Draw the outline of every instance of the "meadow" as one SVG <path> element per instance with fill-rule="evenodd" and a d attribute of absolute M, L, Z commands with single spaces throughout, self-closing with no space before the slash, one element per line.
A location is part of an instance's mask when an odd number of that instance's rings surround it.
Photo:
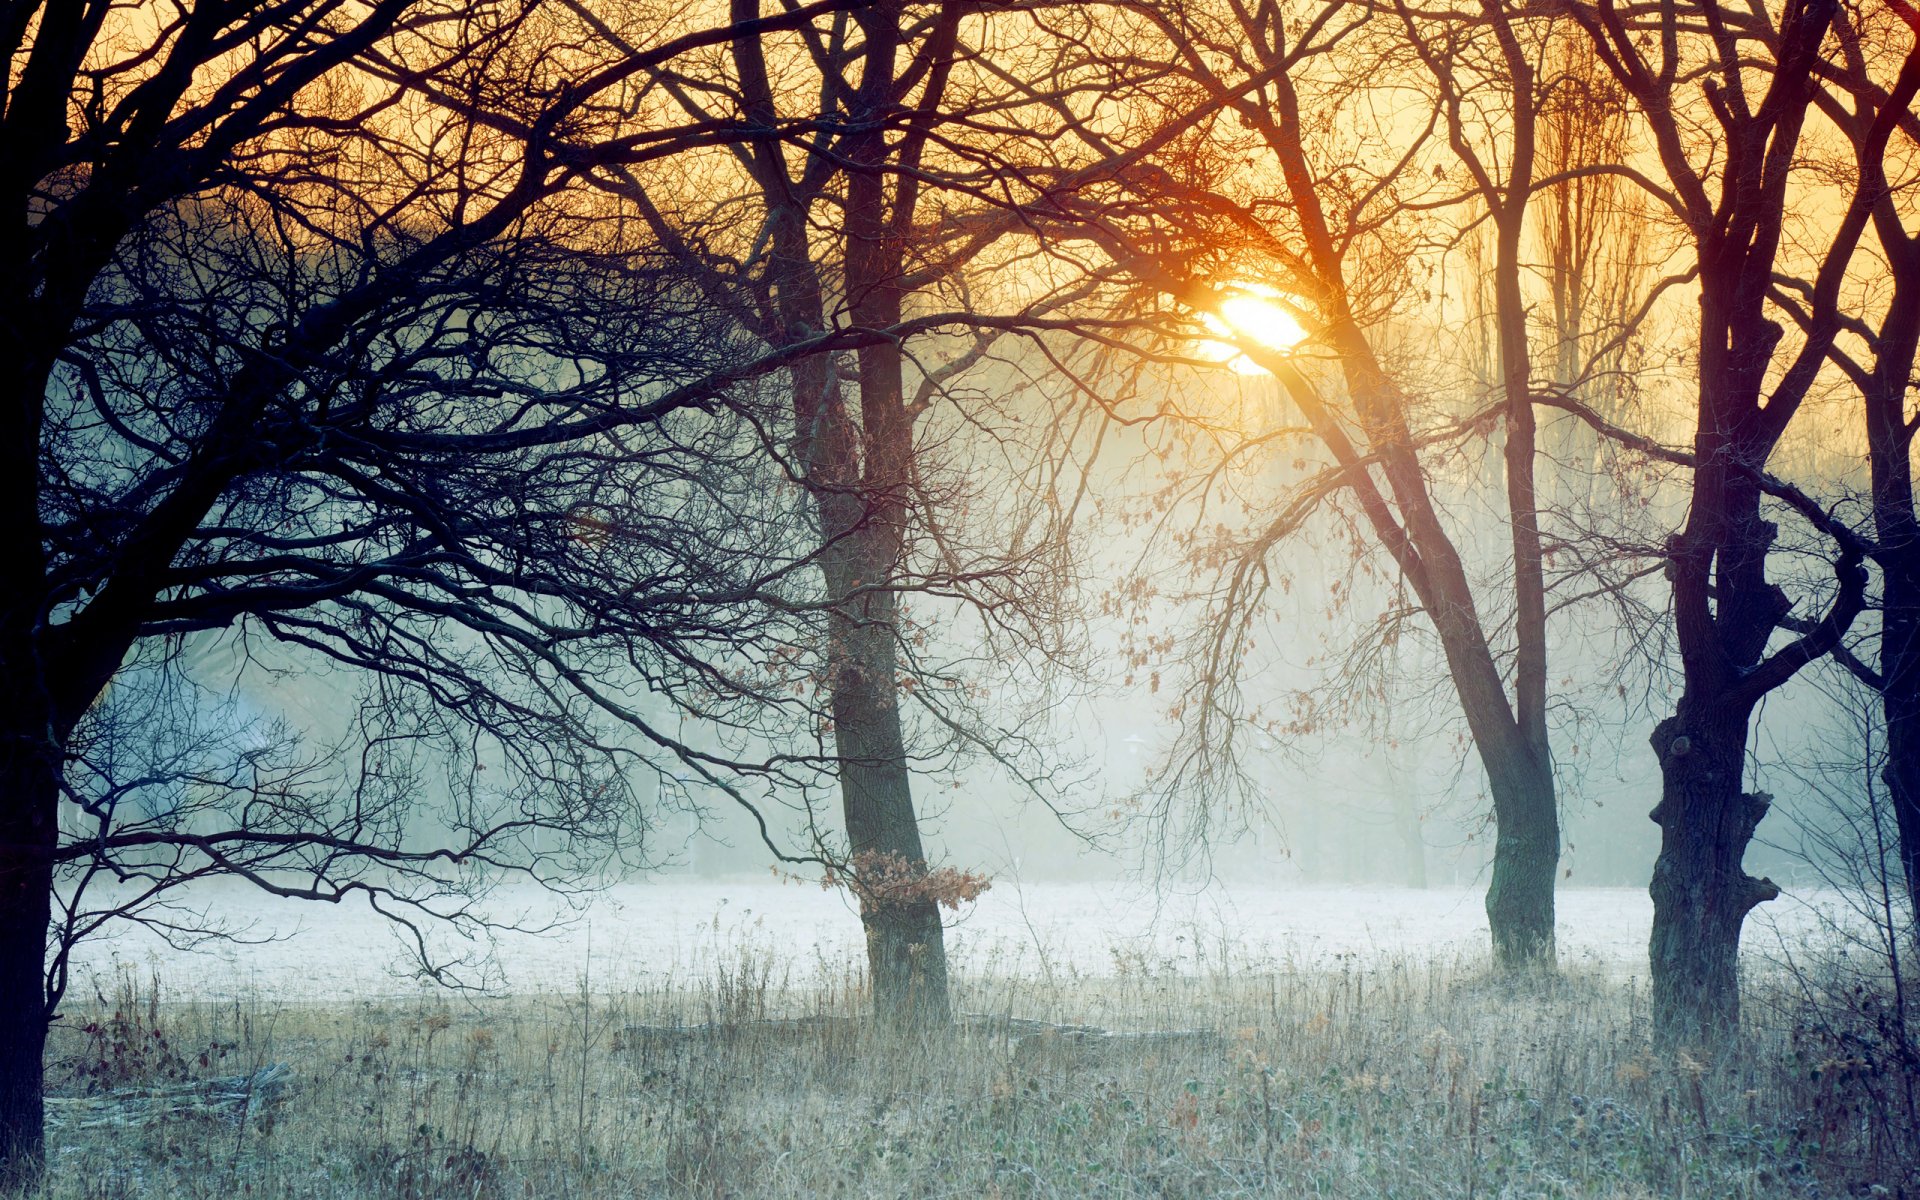
<path fill-rule="evenodd" d="M 1553 977 L 1501 976 L 1469 955 L 1377 955 L 1303 964 L 1229 952 L 1208 965 L 1109 949 L 1103 972 L 1010 970 L 990 958 L 966 962 L 954 983 L 959 1020 L 948 1030 L 901 1032 L 862 1022 L 863 987 L 854 956 L 796 955 L 776 941 L 741 936 L 711 948 L 703 972 L 629 974 L 597 957 L 569 988 L 513 995 L 450 994 L 323 1000 L 175 995 L 157 965 L 122 964 L 93 978 L 56 1028 L 50 1049 L 54 1106 L 44 1200 L 119 1197 L 782 1197 L 1799 1197 L 1920 1195 L 1912 1039 L 1890 1039 L 1889 980 L 1799 958 L 1749 964 L 1744 1039 L 1713 1059 L 1651 1049 L 1643 982 L 1603 965 L 1574 966 Z M 193 1099 L 210 1079 L 262 1080 L 226 1110 Z"/>

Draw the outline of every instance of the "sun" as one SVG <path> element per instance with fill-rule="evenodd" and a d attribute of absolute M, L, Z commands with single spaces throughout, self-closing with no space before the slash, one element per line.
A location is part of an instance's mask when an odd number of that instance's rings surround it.
<path fill-rule="evenodd" d="M 1243 343 L 1252 342 L 1269 349 L 1283 352 L 1292 350 L 1308 337 L 1308 332 L 1278 300 L 1279 293 L 1262 285 L 1234 284 L 1230 295 L 1218 304 L 1217 313 L 1201 313 L 1201 321 L 1208 329 L 1224 338 L 1233 338 Z M 1202 344 L 1203 352 L 1228 364 L 1236 372 L 1249 375 L 1266 374 L 1266 370 L 1227 341 L 1208 341 Z"/>
<path fill-rule="evenodd" d="M 1292 349 L 1307 338 L 1307 332 L 1288 311 L 1272 299 L 1250 294 L 1242 294 L 1226 299 L 1220 306 L 1220 316 L 1237 333 L 1268 348 L 1284 351 Z"/>

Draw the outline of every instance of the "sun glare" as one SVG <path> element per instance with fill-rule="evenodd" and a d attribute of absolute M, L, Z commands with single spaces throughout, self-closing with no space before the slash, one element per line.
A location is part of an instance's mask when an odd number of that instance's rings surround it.
<path fill-rule="evenodd" d="M 1306 338 L 1307 333 L 1293 316 L 1272 300 L 1252 295 L 1240 295 L 1224 301 L 1221 306 L 1221 316 L 1236 333 L 1274 350 L 1290 350 Z"/>
<path fill-rule="evenodd" d="M 1251 342 L 1272 350 L 1289 351 L 1307 338 L 1307 332 L 1289 312 L 1272 298 L 1244 285 L 1238 285 L 1236 292 L 1219 304 L 1217 313 L 1202 314 L 1201 321 L 1208 329 L 1224 338 L 1233 338 L 1243 343 Z M 1204 343 L 1203 351 L 1225 362 L 1235 371 L 1242 374 L 1265 374 L 1266 370 L 1232 344 L 1223 340 Z"/>

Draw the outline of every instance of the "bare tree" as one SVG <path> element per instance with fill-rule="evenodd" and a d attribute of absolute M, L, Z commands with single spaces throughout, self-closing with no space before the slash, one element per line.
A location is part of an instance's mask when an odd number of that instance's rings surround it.
<path fill-rule="evenodd" d="M 651 247 L 566 188 L 599 161 L 638 164 L 740 135 L 683 121 L 634 126 L 625 81 L 757 26 L 696 30 L 630 55 L 590 57 L 587 38 L 532 4 L 302 3 L 23 6 L 4 23 L 12 79 L 0 128 L 0 183 L 16 216 L 0 239 L 13 281 L 0 310 L 7 365 L 5 521 L 12 583 L 0 608 L 0 657 L 10 685 L 0 712 L 0 1173 L 29 1173 L 41 1159 L 41 1052 L 72 941 L 111 915 L 169 921 L 160 908 L 180 881 L 234 873 L 277 893 L 332 901 L 361 895 L 389 912 L 473 916 L 460 900 L 484 874 L 584 862 L 622 846 L 633 823 L 625 771 L 641 753 L 674 755 L 723 788 L 742 770 L 777 783 L 783 763 L 690 747 L 648 721 L 647 698 L 670 693 L 712 721 L 772 703 L 769 669 L 817 611 L 794 581 L 813 567 L 812 551 L 788 537 L 794 507 L 760 465 L 766 416 L 747 384 L 802 357 L 898 336 L 892 329 L 800 339 L 768 353 L 743 346 Z M 350 757 L 207 737 L 139 714 L 163 679 L 181 680 L 180 639 L 222 630 L 270 640 L 368 679 Z M 410 815 L 429 770 L 442 801 L 424 826 Z M 802 25 L 832 1 L 764 20 Z"/>
<path fill-rule="evenodd" d="M 1027 735 L 966 718 L 953 689 L 920 686 L 925 662 L 903 604 L 911 592 L 939 591 L 1025 644 L 1018 653 L 1058 661 L 1060 595 L 1073 572 L 1062 554 L 1072 501 L 1043 481 L 1071 476 L 1072 442 L 1056 408 L 1024 386 L 1033 371 L 999 352 L 1002 338 L 1025 344 L 1057 336 L 1075 286 L 1008 303 L 974 273 L 978 258 L 1016 225 L 978 195 L 1006 187 L 1008 142 L 1024 140 L 1009 99 L 989 53 L 962 35 L 962 22 L 985 17 L 966 3 L 875 3 L 798 28 L 740 35 L 697 76 L 663 69 L 657 81 L 695 121 L 732 122 L 753 133 L 733 150 L 733 170 L 714 191 L 666 210 L 632 194 L 631 176 L 606 171 L 600 185 L 639 204 L 656 233 L 704 271 L 705 293 L 761 345 L 777 349 L 818 339 L 823 332 L 891 329 L 944 302 L 970 331 L 962 338 L 869 338 L 854 355 L 798 358 L 787 372 L 786 436 L 767 448 L 810 500 L 828 619 L 816 665 L 829 701 L 846 848 L 820 847 L 860 895 L 875 1012 L 897 1023 L 944 1023 L 950 1011 L 939 902 L 953 873 L 930 869 L 913 795 L 913 773 L 931 760 L 910 726 L 917 712 L 940 734 L 1013 766 Z M 1011 467 L 1000 495 L 942 465 L 943 443 L 954 439 L 982 480 L 996 457 Z M 968 538 L 961 506 L 987 511 L 1000 526 L 983 541 Z M 731 13 L 742 28 L 760 12 L 758 0 L 736 0 Z M 984 402 L 979 392 L 999 387 L 1016 395 Z"/>
<path fill-rule="evenodd" d="M 1391 558 L 1436 636 L 1490 785 L 1496 817 L 1496 849 L 1487 905 L 1497 959 L 1510 967 L 1553 961 L 1558 814 L 1547 722 L 1547 595 L 1536 491 L 1531 357 L 1522 285 L 1521 236 L 1536 184 L 1534 119 L 1541 102 L 1532 55 L 1514 30 L 1517 19 L 1495 4 L 1444 19 L 1344 5 L 1260 6 L 1127 5 L 1151 24 L 1192 94 L 1168 93 L 1221 114 L 1198 134 L 1217 140 L 1222 165 L 1239 156 L 1260 164 L 1257 176 L 1195 164 L 1185 141 L 1108 148 L 1119 160 L 1152 159 L 1122 176 L 1131 198 L 1087 189 L 1073 210 L 1128 270 L 1181 303 L 1206 313 L 1247 283 L 1268 286 L 1311 336 L 1294 352 L 1242 335 L 1241 352 L 1277 377 L 1327 463 L 1233 552 L 1184 704 L 1189 748 L 1175 772 L 1204 791 L 1217 787 L 1244 719 L 1236 675 L 1272 574 L 1267 555 L 1340 496 L 1351 501 L 1364 534 Z M 1424 210 L 1461 203 L 1458 190 L 1429 178 L 1449 156 L 1496 230 L 1499 384 L 1493 399 L 1445 405 L 1426 400 L 1397 376 L 1391 352 L 1396 323 L 1421 285 L 1415 263 Z M 1444 466 L 1495 426 L 1505 429 L 1502 464 L 1507 554 L 1497 595 L 1512 597 L 1513 611 L 1487 610 L 1442 499 Z M 1413 102 L 1387 118 L 1360 115 L 1377 87 Z"/>
<path fill-rule="evenodd" d="M 1660 722 L 1651 738 L 1663 772 L 1662 798 L 1652 815 L 1663 831 L 1652 887 L 1656 914 L 1650 950 L 1656 1034 L 1666 1044 L 1713 1042 L 1738 1026 L 1737 952 L 1742 923 L 1751 908 L 1779 894 L 1773 882 L 1746 874 L 1741 860 L 1771 800 L 1744 790 L 1750 720 L 1761 700 L 1838 643 L 1865 603 L 1864 544 L 1803 495 L 1766 475 L 1770 459 L 1819 374 L 1839 325 L 1831 316 L 1809 327 L 1795 348 L 1767 311 L 1801 164 L 1800 147 L 1837 6 L 1824 0 L 1790 0 L 1777 12 L 1735 12 L 1717 3 L 1631 11 L 1608 2 L 1566 6 L 1635 108 L 1663 176 L 1640 181 L 1680 222 L 1692 247 L 1699 300 L 1694 430 L 1686 523 L 1666 546 L 1682 692 L 1673 714 Z M 1779 529 L 1766 512 L 1770 492 L 1835 541 L 1832 590 L 1813 617 L 1792 618 L 1795 602 L 1768 572 Z M 1817 263 L 1816 296 L 1830 296 L 1842 282 L 1871 206 L 1863 186 L 1856 186 Z M 1775 647 L 1772 640 L 1790 621 L 1804 631 Z"/>
<path fill-rule="evenodd" d="M 1920 925 L 1920 512 L 1916 512 L 1911 460 L 1916 423 L 1909 411 L 1920 338 L 1920 230 L 1900 197 L 1913 186 L 1920 131 L 1912 106 L 1920 85 L 1920 10 L 1898 3 L 1858 14 L 1843 9 L 1834 19 L 1838 54 L 1818 67 L 1828 86 L 1815 97 L 1822 113 L 1844 134 L 1854 170 L 1879 252 L 1878 277 L 1885 298 L 1843 296 L 1839 289 L 1780 273 L 1772 297 L 1810 335 L 1838 323 L 1829 354 L 1863 400 L 1874 542 L 1870 555 L 1880 574 L 1879 627 L 1863 655 L 1841 647 L 1840 660 L 1880 695 L 1886 726 L 1885 778 L 1911 914 Z"/>

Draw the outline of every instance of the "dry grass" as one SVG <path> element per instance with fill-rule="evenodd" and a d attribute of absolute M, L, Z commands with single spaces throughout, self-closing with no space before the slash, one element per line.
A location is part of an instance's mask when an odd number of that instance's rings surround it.
<path fill-rule="evenodd" d="M 1596 975 L 1505 981 L 1468 967 L 1408 963 L 1340 972 L 1173 973 L 1136 962 L 1111 979 L 962 978 L 956 989 L 962 1010 L 1134 1030 L 1203 1029 L 1215 1036 L 1174 1041 L 1008 1037 L 1006 1026 L 971 1025 L 928 1038 L 889 1037 L 849 1019 L 862 999 L 848 969 L 816 966 L 807 978 L 751 952 L 717 979 L 563 997 L 299 1006 L 170 1004 L 133 979 L 98 1012 L 74 1011 L 53 1043 L 55 1089 L 74 1094 L 160 1077 L 229 1075 L 284 1061 L 297 1072 L 287 1096 L 246 1121 L 192 1117 L 55 1130 L 44 1197 L 243 1196 L 452 1198 L 690 1196 L 980 1196 L 1723 1197 L 1920 1195 L 1910 1147 L 1888 1147 L 1846 1074 L 1810 1061 L 1785 1012 L 1757 998 L 1743 1050 L 1711 1065 L 1649 1053 L 1642 993 Z"/>

